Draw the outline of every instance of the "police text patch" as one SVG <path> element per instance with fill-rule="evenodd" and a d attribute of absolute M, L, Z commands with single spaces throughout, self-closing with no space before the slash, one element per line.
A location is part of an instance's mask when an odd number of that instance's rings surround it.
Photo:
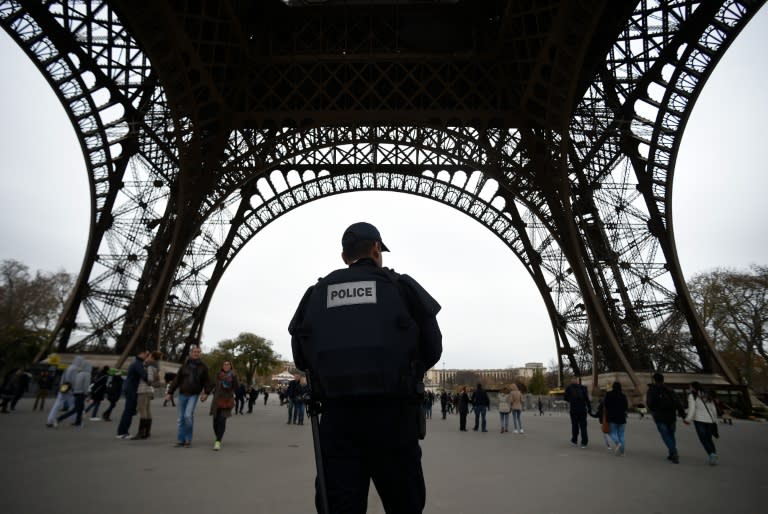
<path fill-rule="evenodd" d="M 327 308 L 360 304 L 377 303 L 376 290 L 376 281 L 359 281 L 357 282 L 351 282 L 329 285 L 327 291 Z"/>

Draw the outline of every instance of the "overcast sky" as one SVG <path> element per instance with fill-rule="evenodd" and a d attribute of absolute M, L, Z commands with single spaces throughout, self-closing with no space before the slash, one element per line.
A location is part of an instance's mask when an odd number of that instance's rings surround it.
<path fill-rule="evenodd" d="M 444 351 L 439 368 L 502 368 L 532 362 L 548 363 L 557 356 L 550 324 L 540 297 L 522 265 L 504 244 L 480 224 L 446 205 L 404 194 L 360 192 L 319 200 L 288 213 L 262 231 L 236 258 L 216 291 L 204 330 L 204 347 L 247 330 L 273 341 L 276 352 L 290 360 L 290 341 L 286 327 L 306 287 L 341 264 L 340 236 L 348 224 L 365 220 L 377 225 L 392 253 L 385 254 L 385 265 L 417 278 L 444 307 L 438 317 L 444 336 Z M 768 168 L 765 164 L 768 68 L 765 57 L 768 46 L 768 11 L 764 7 L 732 46 L 705 87 L 689 121 L 677 162 L 674 187 L 674 225 L 683 272 L 687 277 L 719 267 L 745 269 L 752 264 L 768 264 L 767 214 Z M 17 259 L 34 270 L 78 272 L 87 239 L 90 202 L 82 153 L 65 113 L 42 76 L 4 31 L 0 31 L 0 58 L 4 70 L 0 79 L 0 259 Z"/>

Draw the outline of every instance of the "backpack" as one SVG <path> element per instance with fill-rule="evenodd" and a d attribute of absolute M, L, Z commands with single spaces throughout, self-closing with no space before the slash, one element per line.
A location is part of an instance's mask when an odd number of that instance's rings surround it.
<path fill-rule="evenodd" d="M 660 386 L 655 389 L 653 410 L 659 412 L 673 412 L 676 408 L 676 401 L 673 392 L 666 387 Z"/>

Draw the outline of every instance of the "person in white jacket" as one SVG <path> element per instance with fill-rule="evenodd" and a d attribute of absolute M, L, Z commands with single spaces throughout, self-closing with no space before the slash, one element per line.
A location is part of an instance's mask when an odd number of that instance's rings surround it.
<path fill-rule="evenodd" d="M 684 423 L 688 425 L 693 421 L 698 437 L 708 456 L 708 461 L 710 465 L 716 465 L 718 461 L 716 450 L 713 439 L 713 435 L 717 428 L 717 413 L 715 404 L 711 393 L 703 391 L 699 382 L 691 382 L 691 391 L 688 395 L 688 405 L 687 412 Z"/>

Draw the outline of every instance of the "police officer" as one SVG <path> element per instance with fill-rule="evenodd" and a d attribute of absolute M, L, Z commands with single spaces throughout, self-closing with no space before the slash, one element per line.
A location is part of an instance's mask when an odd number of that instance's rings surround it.
<path fill-rule="evenodd" d="M 442 338 L 436 319 L 440 306 L 414 279 L 383 267 L 382 252 L 389 251 L 376 228 L 367 222 L 350 225 L 342 237 L 342 258 L 348 268 L 336 270 L 307 290 L 289 326 L 295 365 L 309 374 L 313 398 L 322 402 L 322 414 L 319 424 L 319 437 L 329 510 L 335 514 L 366 512 L 370 479 L 374 482 L 386 513 L 410 514 L 423 512 L 426 494 L 418 439 L 423 437 L 423 421 L 420 417 L 423 373 L 439 361 L 442 351 Z M 321 480 L 316 480 L 316 507 L 321 512 Z"/>

